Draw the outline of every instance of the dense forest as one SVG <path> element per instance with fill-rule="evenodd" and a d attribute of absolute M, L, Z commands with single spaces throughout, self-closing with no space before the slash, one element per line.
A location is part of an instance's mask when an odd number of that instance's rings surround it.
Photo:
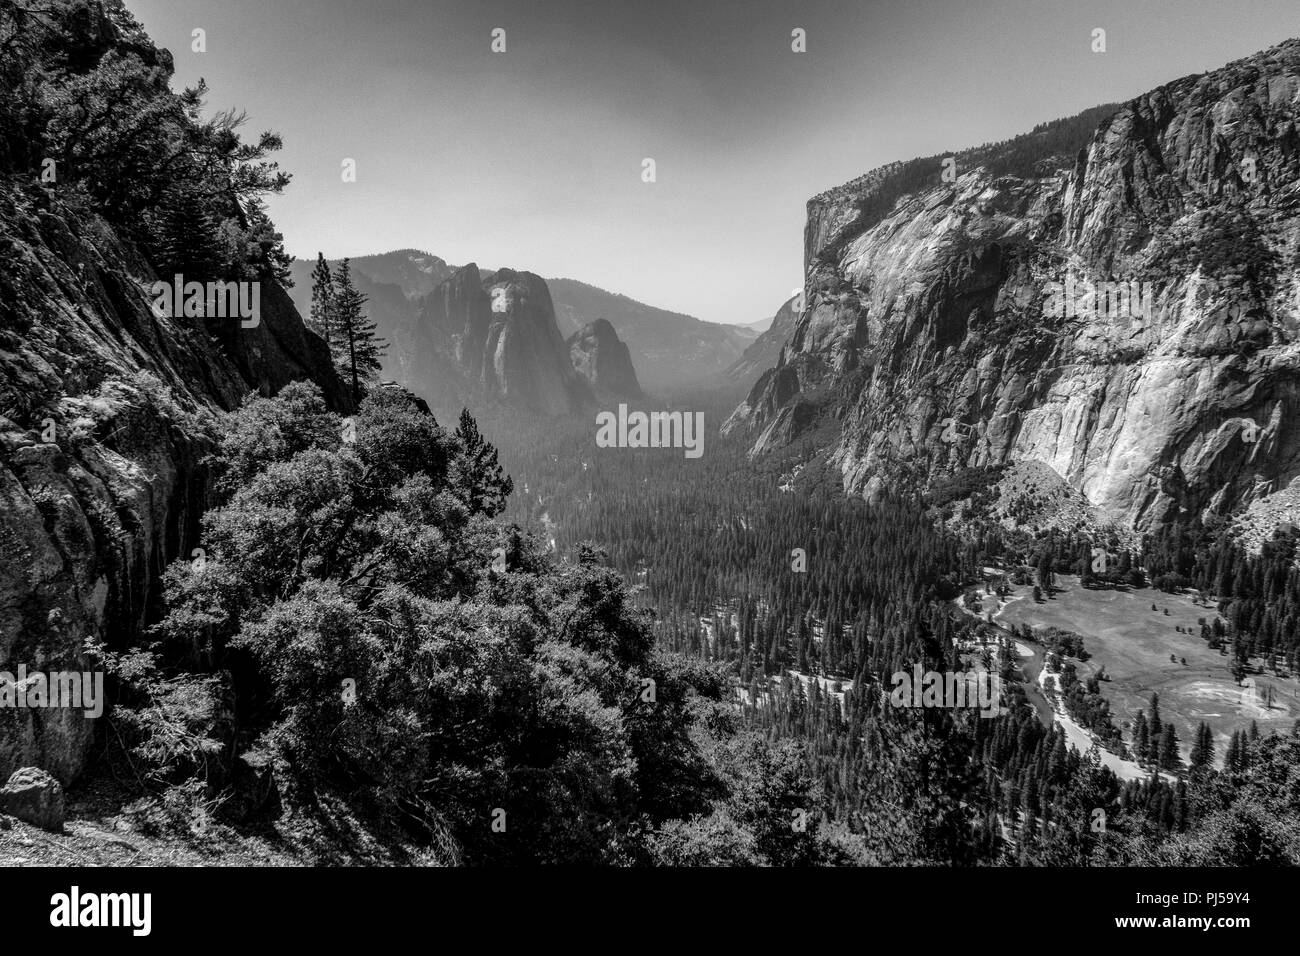
<path fill-rule="evenodd" d="M 1271 540 L 1264 541 L 1258 554 L 1250 554 L 1232 535 L 1227 526 L 1207 527 L 1199 521 L 1173 524 L 1150 536 L 1145 544 L 1143 560 L 1156 587 L 1170 592 L 1188 587 L 1217 597 L 1227 628 L 1204 626 L 1202 635 L 1208 642 L 1230 642 L 1243 669 L 1249 658 L 1263 658 L 1272 671 L 1283 665 L 1293 672 L 1300 669 L 1300 571 L 1296 565 L 1297 532 L 1293 526 L 1278 527 Z"/>
<path fill-rule="evenodd" d="M 928 499 L 886 499 L 873 505 L 841 495 L 836 476 L 807 447 L 749 462 L 744 449 L 711 431 L 704 458 L 692 462 L 664 452 L 595 448 L 587 428 L 542 441 L 528 426 L 504 417 L 493 422 L 519 490 L 506 511 L 513 519 L 548 529 L 558 552 L 598 540 L 653 615 L 660 645 L 726 666 L 746 725 L 773 741 L 798 745 L 808 774 L 819 782 L 824 819 L 859 838 L 866 859 L 879 863 L 932 862 L 1049 864 L 1241 861 L 1235 841 L 1248 829 L 1269 847 L 1261 858 L 1295 861 L 1294 794 L 1263 779 L 1294 756 L 1297 740 L 1241 733 L 1222 772 L 1212 769 L 1212 743 L 1183 768 L 1169 725 L 1150 715 L 1159 732 L 1133 756 L 1146 766 L 1178 770 L 1177 776 L 1122 783 L 1095 758 L 1070 749 L 1059 726 L 1046 727 L 1021 689 L 1026 676 L 1009 653 L 1012 639 L 1034 641 L 1050 653 L 1066 709 L 1113 749 L 1127 753 L 1096 679 L 1079 680 L 1074 665 L 1088 653 L 1076 634 L 1003 630 L 955 608 L 988 562 L 1002 564 L 1019 583 L 1050 591 L 1057 572 L 1079 573 L 1090 587 L 1147 587 L 1147 551 L 1129 549 L 1113 534 L 1020 533 L 976 522 L 954 532 L 934 518 L 953 497 L 976 489 L 936 488 Z M 990 721 L 962 711 L 898 710 L 883 703 L 888 676 L 918 662 L 941 671 L 988 665 L 995 659 L 1007 690 L 1006 713 Z M 695 397 L 708 422 L 723 420 L 727 397 Z M 1094 546 L 1114 558 L 1095 570 Z M 1164 573 L 1152 556 L 1152 576 Z"/>

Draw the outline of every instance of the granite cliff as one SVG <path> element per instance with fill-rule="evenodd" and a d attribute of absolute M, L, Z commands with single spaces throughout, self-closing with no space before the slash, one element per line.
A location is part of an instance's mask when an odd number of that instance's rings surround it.
<path fill-rule="evenodd" d="M 726 426 L 730 433 L 751 433 L 753 455 L 829 425 L 838 437 L 825 451 L 849 492 L 873 496 L 894 485 L 917 487 L 967 467 L 1023 461 L 1044 463 L 1084 495 L 1102 518 L 1140 529 L 1193 513 L 1224 512 L 1281 490 L 1300 474 L 1300 133 L 1300 40 L 1291 40 L 1217 70 L 1181 79 L 1120 105 L 1100 107 L 995 146 L 890 165 L 809 201 L 805 234 L 805 302 L 780 359 L 758 381 Z"/>
<path fill-rule="evenodd" d="M 568 351 L 556 325 L 554 307 L 545 281 L 532 273 L 503 269 L 484 275 L 473 262 L 456 270 L 419 302 L 417 319 L 397 338 L 388 363 L 399 381 L 427 400 L 443 417 L 458 412 L 460 406 L 492 402 L 554 416 L 573 413 L 593 404 L 591 390 L 570 365 Z"/>
<path fill-rule="evenodd" d="M 613 326 L 606 319 L 597 319 L 573 334 L 567 341 L 570 358 L 576 371 L 589 385 L 598 397 L 627 398 L 637 399 L 642 396 L 628 346 L 620 340 Z"/>

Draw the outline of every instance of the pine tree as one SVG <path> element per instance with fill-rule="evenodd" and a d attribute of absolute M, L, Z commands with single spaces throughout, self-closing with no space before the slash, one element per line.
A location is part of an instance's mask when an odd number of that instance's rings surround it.
<path fill-rule="evenodd" d="M 162 206 L 161 219 L 158 229 L 158 248 L 161 259 L 160 265 L 164 280 L 170 280 L 174 274 L 181 274 L 185 281 L 207 282 L 217 278 L 219 256 L 215 239 L 216 229 L 212 218 L 199 195 L 192 190 L 177 186 L 168 190 Z"/>
<path fill-rule="evenodd" d="M 1050 595 L 1054 577 L 1054 563 L 1050 551 L 1045 548 L 1040 557 L 1037 570 L 1038 583 L 1044 592 Z"/>
<path fill-rule="evenodd" d="M 381 368 L 380 359 L 388 346 L 378 334 L 375 325 L 363 309 L 369 298 L 357 290 L 352 282 L 349 259 L 345 258 L 335 274 L 334 317 L 339 338 L 339 354 L 342 373 L 351 380 L 353 400 L 359 402 L 361 398 L 361 383 L 374 380 Z"/>
<path fill-rule="evenodd" d="M 1087 588 L 1092 586 L 1094 576 L 1092 569 L 1092 558 L 1090 549 L 1086 545 L 1082 547 L 1080 555 L 1075 563 L 1079 573 L 1081 587 Z"/>
<path fill-rule="evenodd" d="M 1144 712 L 1139 711 L 1136 716 L 1134 724 L 1133 739 L 1134 743 L 1133 747 L 1135 756 L 1139 763 L 1145 762 L 1149 751 L 1149 728 Z"/>
<path fill-rule="evenodd" d="M 1193 770 L 1208 768 L 1212 766 L 1214 753 L 1213 736 L 1208 724 L 1203 721 L 1199 724 L 1196 734 L 1195 742 L 1190 753 L 1190 764 Z"/>
<path fill-rule="evenodd" d="M 1172 771 L 1181 769 L 1182 765 L 1175 728 L 1172 723 L 1167 723 L 1160 737 L 1159 750 L 1159 769 Z"/>
<path fill-rule="evenodd" d="M 1238 731 L 1233 731 L 1225 754 L 1224 769 L 1230 772 L 1240 769 L 1240 736 Z"/>
<path fill-rule="evenodd" d="M 330 269 L 322 253 L 318 253 L 318 259 L 312 273 L 312 285 L 309 327 L 321 337 L 333 355 L 332 331 L 334 324 L 333 314 L 334 310 L 334 288 Z"/>
<path fill-rule="evenodd" d="M 1146 757 L 1152 764 L 1159 766 L 1160 755 L 1159 750 L 1163 725 L 1160 716 L 1158 694 L 1153 693 L 1150 701 L 1149 734 L 1149 747 Z"/>

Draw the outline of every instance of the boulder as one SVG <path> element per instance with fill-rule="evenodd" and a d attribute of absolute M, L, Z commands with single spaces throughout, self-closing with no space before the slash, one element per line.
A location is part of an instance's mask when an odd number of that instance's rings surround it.
<path fill-rule="evenodd" d="M 62 786 L 52 775 L 43 770 L 33 767 L 24 767 L 14 772 L 4 787 L 0 789 L 0 811 L 51 832 L 62 832 L 64 819 L 64 796 Z"/>

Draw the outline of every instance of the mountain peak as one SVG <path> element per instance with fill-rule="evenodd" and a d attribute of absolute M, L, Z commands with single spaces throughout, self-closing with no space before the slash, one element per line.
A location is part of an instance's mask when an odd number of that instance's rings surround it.
<path fill-rule="evenodd" d="M 613 325 L 602 317 L 589 323 L 569 338 L 567 344 L 571 361 L 578 374 L 585 379 L 599 397 L 640 398 L 642 393 L 628 347 L 619 337 Z"/>

